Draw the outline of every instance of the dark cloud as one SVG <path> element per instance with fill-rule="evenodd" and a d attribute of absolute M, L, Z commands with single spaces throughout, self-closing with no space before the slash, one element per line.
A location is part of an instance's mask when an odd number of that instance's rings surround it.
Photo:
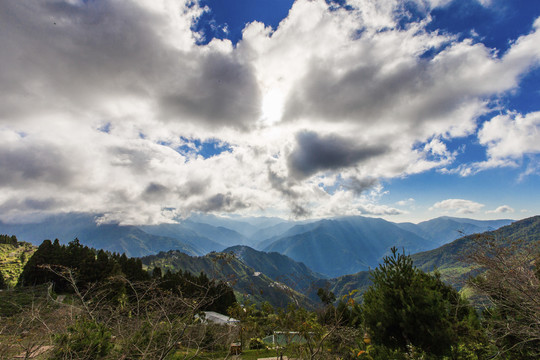
<path fill-rule="evenodd" d="M 18 199 L 12 198 L 4 202 L 0 207 L 0 212 L 4 213 L 9 213 L 10 210 L 16 209 L 19 211 L 36 212 L 42 212 L 53 211 L 58 209 L 65 205 L 65 203 L 58 199 L 49 197 L 41 199 L 35 198 L 27 198 L 23 199 L 17 198 Z"/>
<path fill-rule="evenodd" d="M 179 187 L 178 193 L 181 198 L 186 199 L 194 195 L 200 195 L 204 193 L 209 187 L 212 179 L 208 178 L 203 180 L 198 181 L 192 180 L 186 182 L 186 183 Z"/>
<path fill-rule="evenodd" d="M 293 217 L 298 218 L 303 218 L 308 216 L 312 213 L 310 211 L 300 204 L 301 200 L 300 194 L 293 189 L 293 186 L 297 183 L 293 179 L 287 178 L 280 176 L 274 171 L 272 171 L 268 166 L 268 179 L 272 188 L 280 192 L 285 198 L 288 203 L 289 208 L 291 213 Z"/>
<path fill-rule="evenodd" d="M 384 145 L 371 146 L 358 144 L 353 140 L 336 135 L 331 135 L 321 136 L 316 133 L 307 131 L 296 134 L 297 145 L 293 152 L 289 155 L 288 162 L 289 170 L 293 177 L 299 179 L 305 178 L 320 171 L 335 170 L 353 166 L 370 158 L 381 155 L 389 151 L 388 147 Z"/>
<path fill-rule="evenodd" d="M 69 156 L 56 147 L 45 144 L 32 143 L 28 140 L 17 144 L 9 144 L 0 145 L 0 186 L 9 186 L 17 188 L 30 184 L 45 183 L 57 186 L 66 186 L 72 181 L 75 176 L 75 170 L 70 168 L 70 163 Z"/>
<path fill-rule="evenodd" d="M 381 75 L 382 68 L 380 63 L 366 64 L 338 72 L 330 62 L 318 62 L 312 64 L 303 80 L 298 83 L 285 108 L 284 119 L 289 120 L 304 116 L 313 116 L 321 118 L 343 120 L 353 120 L 363 122 L 370 122 L 389 111 L 393 111 L 395 106 L 401 106 L 401 98 L 422 89 L 421 83 L 429 80 L 425 78 L 425 65 L 421 63 L 416 63 L 406 66 L 390 75 Z M 373 58 L 377 58 L 378 54 L 373 54 Z M 365 54 L 368 59 L 369 54 Z"/>
<path fill-rule="evenodd" d="M 191 74 L 181 88 L 175 89 L 170 93 L 163 95 L 160 100 L 161 109 L 164 117 L 173 121 L 186 116 L 214 125 L 228 126 L 240 129 L 247 129 L 251 123 L 257 119 L 260 111 L 260 94 L 256 79 L 252 68 L 242 64 L 229 56 L 218 54 L 209 54 L 200 60 L 200 67 L 193 69 L 186 69 Z"/>
<path fill-rule="evenodd" d="M 144 93 L 144 77 L 152 78 L 161 59 L 151 56 L 158 53 L 160 40 L 149 28 L 160 20 L 129 2 L 93 1 L 75 5 L 62 1 L 30 1 L 23 3 L 15 1 L 1 1 L 0 6 L 0 21 L 4 29 L 0 38 L 0 45 L 3 50 L 0 56 L 4 71 L 0 69 L 0 79 L 4 91 L 9 91 L 10 97 L 0 97 L 2 114 L 13 116 L 57 108 L 66 111 L 66 104 L 91 107 L 104 98 L 115 94 Z"/>
<path fill-rule="evenodd" d="M 148 151 L 148 149 L 143 147 L 139 148 L 129 147 L 127 146 L 123 147 L 117 146 L 119 147 L 110 147 L 109 152 L 111 159 L 110 161 L 113 166 L 120 166 L 128 169 L 135 174 L 144 174 L 150 172 L 151 163 L 154 154 Z"/>
<path fill-rule="evenodd" d="M 302 206 L 297 203 L 293 203 L 291 207 L 291 211 L 292 215 L 296 218 L 303 218 L 307 217 L 311 215 L 311 213 L 309 210 Z"/>
<path fill-rule="evenodd" d="M 413 58 L 404 59 L 400 64 L 392 65 L 392 72 L 383 66 L 388 60 L 388 56 L 368 47 L 362 55 L 366 62 L 361 65 L 343 69 L 335 66 L 332 61 L 320 61 L 311 63 L 305 76 L 296 84 L 291 96 L 285 105 L 283 120 L 290 121 L 301 118 L 310 118 L 338 122 L 354 122 L 366 124 L 377 122 L 383 126 L 387 124 L 395 124 L 408 125 L 410 131 L 414 133 L 423 129 L 421 125 L 444 119 L 465 104 L 474 100 L 476 96 L 485 94 L 474 86 L 470 86 L 465 80 L 456 77 L 455 73 L 445 68 L 434 60 L 420 60 Z M 460 63 L 448 65 L 449 68 L 460 68 Z M 442 86 L 445 82 L 452 86 Z"/>
<path fill-rule="evenodd" d="M 341 182 L 341 186 L 346 189 L 351 190 L 358 195 L 378 184 L 378 180 L 374 178 L 360 178 L 352 177 L 348 178 Z"/>
<path fill-rule="evenodd" d="M 161 200 L 165 198 L 169 192 L 169 190 L 166 186 L 156 183 L 152 182 L 147 186 L 142 195 L 142 198 L 145 200 L 152 201 Z"/>
<path fill-rule="evenodd" d="M 278 191 L 284 195 L 289 199 L 297 199 L 299 196 L 299 194 L 290 188 L 293 186 L 293 182 L 284 177 L 279 176 L 278 174 L 270 169 L 268 169 L 268 179 L 272 188 Z"/>
<path fill-rule="evenodd" d="M 193 210 L 195 211 L 199 211 L 204 213 L 209 212 L 217 212 L 219 211 L 232 212 L 236 210 L 243 209 L 249 207 L 243 201 L 235 197 L 229 192 L 225 194 L 221 193 L 216 194 L 208 198 L 201 202 L 199 202 Z"/>
<path fill-rule="evenodd" d="M 246 130 L 257 118 L 260 106 L 260 92 L 252 66 L 241 62 L 234 54 L 186 46 L 186 50 L 171 44 L 162 33 L 166 27 L 161 16 L 150 12 L 133 2 L 90 1 L 75 5 L 62 1 L 45 0 L 22 3 L 15 1 L 1 1 L 0 6 L 0 21 L 4 30 L 0 35 L 0 64 L 0 81 L 4 92 L 10 95 L 0 97 L 0 116 L 14 119 L 34 114 L 40 111 L 91 109 L 97 110 L 113 98 L 130 96 L 152 103 L 155 114 L 168 121 L 227 126 Z M 182 12 L 182 2 L 177 2 L 175 11 Z M 186 43 L 195 41 L 188 33 Z M 191 21 L 187 15 L 182 21 Z M 188 30 L 190 24 L 183 24 Z"/>

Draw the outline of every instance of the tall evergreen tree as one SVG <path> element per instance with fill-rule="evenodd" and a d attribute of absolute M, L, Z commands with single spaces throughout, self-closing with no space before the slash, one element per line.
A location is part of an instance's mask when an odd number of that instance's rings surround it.
<path fill-rule="evenodd" d="M 18 246 L 18 241 L 15 235 L 10 236 L 6 234 L 7 235 L 2 235 L 4 234 L 0 235 L 0 244 L 6 244 L 14 246 Z"/>
<path fill-rule="evenodd" d="M 452 323 L 456 321 L 454 317 L 460 303 L 460 295 L 451 287 L 443 283 L 437 275 L 429 275 L 414 267 L 411 257 L 398 253 L 397 248 L 392 248 L 392 255 L 384 258 L 383 263 L 371 273 L 373 284 L 364 295 L 364 319 L 374 343 L 381 344 L 393 349 L 406 349 L 410 345 L 420 348 L 425 352 L 440 356 L 450 353 L 452 345 L 457 343 L 458 337 Z M 465 317 L 469 312 L 459 312 Z"/>

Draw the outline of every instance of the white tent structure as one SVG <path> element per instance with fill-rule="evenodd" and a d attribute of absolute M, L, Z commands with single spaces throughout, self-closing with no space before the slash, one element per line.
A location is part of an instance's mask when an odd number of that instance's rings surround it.
<path fill-rule="evenodd" d="M 223 325 L 235 325 L 240 323 L 240 321 L 236 319 L 230 317 L 216 312 L 210 311 L 203 311 L 202 314 L 204 314 L 204 321 Z"/>

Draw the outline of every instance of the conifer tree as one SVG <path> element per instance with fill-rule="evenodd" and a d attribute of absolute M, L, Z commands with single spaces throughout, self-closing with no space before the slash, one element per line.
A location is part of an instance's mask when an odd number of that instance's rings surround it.
<path fill-rule="evenodd" d="M 382 264 L 371 273 L 373 284 L 364 295 L 364 319 L 369 332 L 374 343 L 383 345 L 393 349 L 407 350 L 407 346 L 414 346 L 434 355 L 441 355 L 450 354 L 451 346 L 456 344 L 458 337 L 452 325 L 454 314 L 461 313 L 455 311 L 460 303 L 460 295 L 451 287 L 443 283 L 437 275 L 429 275 L 414 267 L 411 257 L 397 252 L 397 248 L 392 248 L 392 255 L 384 258 Z"/>

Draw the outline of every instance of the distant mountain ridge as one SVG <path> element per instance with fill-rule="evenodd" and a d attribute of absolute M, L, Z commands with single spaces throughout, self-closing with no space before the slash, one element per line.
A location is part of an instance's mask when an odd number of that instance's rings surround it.
<path fill-rule="evenodd" d="M 129 256 L 144 256 L 173 249 L 177 249 L 191 255 L 203 255 L 213 251 L 222 251 L 231 246 L 245 245 L 268 252 L 277 252 L 288 256 L 324 276 L 333 277 L 353 273 L 375 267 L 392 246 L 403 248 L 409 253 L 430 250 L 466 234 L 485 231 L 509 224 L 512 220 L 483 221 L 460 218 L 441 217 L 417 224 L 407 223 L 394 223 L 381 219 L 356 216 L 296 222 L 277 218 L 252 218 L 232 217 L 228 218 L 201 214 L 170 224 L 135 226 L 112 224 L 96 225 L 96 215 L 86 214 L 63 214 L 49 217 L 43 221 L 31 224 L 10 224 L 0 223 L 0 232 L 17 235 L 20 240 L 39 245 L 44 239 L 59 238 L 62 243 L 66 243 L 78 237 L 82 244 L 115 252 L 124 252 Z"/>
<path fill-rule="evenodd" d="M 328 220 L 324 220 L 290 229 L 287 234 L 296 232 L 298 234 L 279 238 L 263 249 L 267 252 L 279 252 L 304 263 L 313 270 L 332 277 L 353 273 L 375 267 L 392 246 L 403 247 L 412 252 L 419 251 L 433 246 L 429 241 L 386 220 L 361 217 L 346 217 Z"/>
<path fill-rule="evenodd" d="M 188 254 L 194 255 L 201 254 L 199 250 L 185 242 L 169 237 L 151 235 L 134 226 L 122 226 L 115 224 L 96 225 L 94 216 L 86 214 L 69 214 L 50 217 L 41 223 L 19 224 L 10 224 L 0 223 L 0 233 L 13 234 L 21 241 L 25 241 L 37 245 L 41 244 L 43 240 L 48 239 L 53 240 L 57 238 L 64 244 L 77 238 L 85 245 L 98 249 L 102 249 L 113 252 L 124 253 L 129 257 L 137 257 L 152 254 L 173 248 L 178 249 Z"/>
<path fill-rule="evenodd" d="M 409 223 L 398 223 L 397 226 L 413 232 L 422 237 L 433 241 L 438 246 L 442 245 L 463 236 L 495 230 L 503 226 L 510 224 L 513 220 L 478 220 L 462 218 L 450 217 L 444 216 L 415 224 Z"/>

